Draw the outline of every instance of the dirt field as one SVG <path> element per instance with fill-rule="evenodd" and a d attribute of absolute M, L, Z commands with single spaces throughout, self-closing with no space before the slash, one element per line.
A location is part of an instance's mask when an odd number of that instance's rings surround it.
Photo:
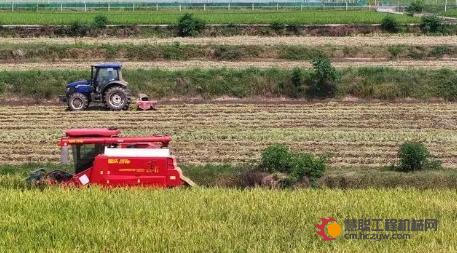
<path fill-rule="evenodd" d="M 309 61 L 283 61 L 279 60 L 265 61 L 240 61 L 242 62 L 222 61 L 191 60 L 187 61 L 165 61 L 143 62 L 137 62 L 121 61 L 126 69 L 153 69 L 155 68 L 173 70 L 196 68 L 200 68 L 204 69 L 211 68 L 232 68 L 243 69 L 252 67 L 259 68 L 270 68 L 291 69 L 296 67 L 305 68 L 311 68 L 312 66 Z M 337 68 L 360 67 L 387 67 L 404 69 L 411 68 L 417 68 L 438 69 L 442 68 L 457 69 L 457 59 L 422 61 L 415 60 L 397 61 L 366 61 L 362 59 L 355 59 L 351 61 L 347 59 L 349 61 L 337 62 L 333 62 L 332 65 Z M 0 63 L 0 70 L 11 71 L 45 70 L 58 69 L 76 69 L 87 70 L 88 66 L 95 63 L 105 61 L 101 58 L 100 61 L 86 62 L 66 62 L 44 63 Z"/>
<path fill-rule="evenodd" d="M 158 44 L 179 42 L 185 44 L 211 44 L 234 45 L 301 45 L 320 46 L 324 45 L 335 46 L 349 46 L 372 45 L 457 45 L 457 36 L 423 36 L 405 35 L 403 36 L 375 35 L 373 36 L 334 37 L 326 37 L 298 36 L 276 37 L 243 36 L 221 37 L 210 37 L 182 38 L 178 37 L 174 38 L 109 38 L 109 44 L 123 43 L 142 44 Z M 99 38 L 42 38 L 0 38 L 0 43 L 9 43 L 13 44 L 22 43 L 39 43 L 62 44 L 73 44 L 77 43 L 96 44 L 108 43 L 104 40 Z"/>
<path fill-rule="evenodd" d="M 331 157 L 331 164 L 335 167 L 375 167 L 388 165 L 394 161 L 398 145 L 406 140 L 414 140 L 423 141 L 430 149 L 432 153 L 442 159 L 445 167 L 457 167 L 457 139 L 456 134 L 457 124 L 457 104 L 422 104 L 418 103 L 406 104 L 370 103 L 366 104 L 334 103 L 302 104 L 186 104 L 162 105 L 158 111 L 142 112 L 129 111 L 125 112 L 91 111 L 77 113 L 65 112 L 63 106 L 43 107 L 39 106 L 27 107 L 22 106 L 0 107 L 0 128 L 1 150 L 0 159 L 1 163 L 58 162 L 59 152 L 56 142 L 65 129 L 80 127 L 118 127 L 128 134 L 171 134 L 174 139 L 172 147 L 180 162 L 186 164 L 217 163 L 236 163 L 249 161 L 257 158 L 263 148 L 272 143 L 284 143 L 296 150 L 304 150 L 317 153 L 328 153 Z"/>

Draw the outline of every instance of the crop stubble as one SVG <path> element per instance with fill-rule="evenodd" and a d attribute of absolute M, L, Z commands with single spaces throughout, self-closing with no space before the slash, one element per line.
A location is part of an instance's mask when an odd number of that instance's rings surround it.
<path fill-rule="evenodd" d="M 457 167 L 457 136 L 454 132 L 457 128 L 456 104 L 384 104 L 378 103 L 356 104 L 332 103 L 303 104 L 186 104 L 162 105 L 158 111 L 144 112 L 129 111 L 125 112 L 93 111 L 73 113 L 64 111 L 64 107 L 54 106 L 49 107 L 39 106 L 33 108 L 22 106 L 0 107 L 0 130 L 1 148 L 0 159 L 1 163 L 58 162 L 59 152 L 56 142 L 65 129 L 80 127 L 118 127 L 127 135 L 169 134 L 173 136 L 172 148 L 180 163 L 191 164 L 214 163 L 237 163 L 248 162 L 259 157 L 261 150 L 271 143 L 285 143 L 293 149 L 330 155 L 332 167 L 375 167 L 388 165 L 394 161 L 398 145 L 406 140 L 422 141 L 429 147 L 433 154 L 442 159 L 446 167 Z"/>
<path fill-rule="evenodd" d="M 273 37 L 263 36 L 249 36 L 189 37 L 155 38 L 109 38 L 109 44 L 162 44 L 178 43 L 182 44 L 201 45 L 297 45 L 320 46 L 324 45 L 335 46 L 362 46 L 399 45 L 412 45 L 416 46 L 439 45 L 457 45 L 456 36 L 427 36 L 405 35 L 370 35 L 368 36 L 352 36 L 336 37 L 316 36 L 277 36 Z M 1 37 L 0 43 L 5 44 L 48 43 L 46 44 L 106 44 L 106 41 L 99 38 L 86 37 L 82 38 L 51 38 L 45 37 L 25 38 Z"/>

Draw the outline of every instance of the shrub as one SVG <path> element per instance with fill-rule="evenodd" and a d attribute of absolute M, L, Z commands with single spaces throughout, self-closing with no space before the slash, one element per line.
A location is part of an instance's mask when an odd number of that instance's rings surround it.
<path fill-rule="evenodd" d="M 72 22 L 69 27 L 68 34 L 71 36 L 75 37 L 80 36 L 84 36 L 88 34 L 90 28 L 89 27 L 87 24 L 79 20 Z"/>
<path fill-rule="evenodd" d="M 276 22 L 271 23 L 270 26 L 274 31 L 279 32 L 284 31 L 286 27 L 287 26 L 283 23 L 275 21 Z"/>
<path fill-rule="evenodd" d="M 311 78 L 311 84 L 308 90 L 308 95 L 311 97 L 318 97 L 322 98 L 329 97 L 333 97 L 336 93 L 336 82 L 338 78 L 338 74 L 335 68 L 331 64 L 329 59 L 321 56 L 314 59 L 312 62 L 314 68 L 314 72 Z"/>
<path fill-rule="evenodd" d="M 303 76 L 304 75 L 302 70 L 299 68 L 294 68 L 292 71 L 290 80 L 291 86 L 285 93 L 292 97 L 296 98 L 302 96 L 303 90 L 304 79 Z"/>
<path fill-rule="evenodd" d="M 303 77 L 302 79 L 303 74 L 301 69 L 299 68 L 294 68 L 291 75 L 291 81 L 293 85 L 293 86 L 297 88 L 301 86 L 303 82 Z"/>
<path fill-rule="evenodd" d="M 457 101 L 457 75 L 454 74 L 454 75 L 447 80 L 440 83 L 438 87 L 439 87 L 439 95 L 449 101 Z"/>
<path fill-rule="evenodd" d="M 94 26 L 96 28 L 105 28 L 108 24 L 109 22 L 107 17 L 103 15 L 98 15 L 94 17 L 93 27 Z"/>
<path fill-rule="evenodd" d="M 410 3 L 405 10 L 406 14 L 412 16 L 416 13 L 422 13 L 423 9 L 424 9 L 424 5 L 423 1 L 419 0 L 418 0 Z"/>
<path fill-rule="evenodd" d="M 289 176 L 290 183 L 295 183 L 301 181 L 305 176 L 309 178 L 313 187 L 317 187 L 317 179 L 323 176 L 326 168 L 327 159 L 324 157 L 314 157 L 313 155 L 305 153 L 297 153 L 292 155 L 290 162 L 291 172 Z"/>
<path fill-rule="evenodd" d="M 290 162 L 290 155 L 289 151 L 287 147 L 281 144 L 274 144 L 265 149 L 262 153 L 261 158 L 261 167 L 266 171 L 271 173 L 273 172 L 277 172 L 290 173 L 289 160 Z"/>
<path fill-rule="evenodd" d="M 395 33 L 399 31 L 400 30 L 398 21 L 391 15 L 388 15 L 384 17 L 381 23 L 381 29 L 388 32 Z"/>
<path fill-rule="evenodd" d="M 441 18 L 435 15 L 430 15 L 428 16 L 423 16 L 421 20 L 420 27 L 421 30 L 425 33 L 431 33 L 444 32 L 444 27 Z"/>
<path fill-rule="evenodd" d="M 288 148 L 281 144 L 275 144 L 263 150 L 260 166 L 262 170 L 271 173 L 284 173 L 288 174 L 287 179 L 283 181 L 284 186 L 291 186 L 300 181 L 305 177 L 309 178 L 313 187 L 317 185 L 317 179 L 323 175 L 327 166 L 327 157 L 315 157 L 314 155 L 306 153 L 298 153 L 290 152 Z"/>
<path fill-rule="evenodd" d="M 400 147 L 398 152 L 399 164 L 396 168 L 400 171 L 406 172 L 427 169 L 435 169 L 441 167 L 441 162 L 432 158 L 430 153 L 423 143 L 416 142 L 404 142 Z"/>
<path fill-rule="evenodd" d="M 193 17 L 193 15 L 188 13 L 185 14 L 185 15 L 181 17 L 178 21 L 178 30 L 179 36 L 185 37 L 190 36 L 195 36 L 199 34 L 205 27 L 205 23 L 203 20 Z"/>

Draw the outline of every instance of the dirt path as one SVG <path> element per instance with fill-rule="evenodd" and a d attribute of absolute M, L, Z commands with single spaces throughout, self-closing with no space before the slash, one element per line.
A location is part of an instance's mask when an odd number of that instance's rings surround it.
<path fill-rule="evenodd" d="M 257 62 L 253 61 L 236 62 L 218 61 L 210 61 L 193 60 L 189 61 L 166 61 L 144 62 L 123 62 L 126 69 L 152 69 L 156 68 L 172 70 L 195 68 L 236 68 L 243 69 L 252 67 L 255 68 L 275 68 L 288 69 L 297 67 L 306 68 L 311 68 L 310 62 L 304 61 L 261 61 Z M 423 61 L 365 61 L 358 59 L 358 60 L 346 62 L 334 62 L 333 65 L 338 68 L 357 67 L 374 67 L 411 68 L 420 68 L 437 69 L 442 68 L 457 69 L 457 60 Z M 73 69 L 78 69 L 87 70 L 89 66 L 96 62 L 58 62 L 56 63 L 4 63 L 0 64 L 0 71 L 3 70 L 11 71 L 16 70 L 22 71 L 29 70 L 50 70 Z"/>
<path fill-rule="evenodd" d="M 321 37 L 299 36 L 275 37 L 242 36 L 224 37 L 183 38 L 110 38 L 108 43 L 113 44 L 125 43 L 142 44 L 158 44 L 179 42 L 185 44 L 214 44 L 237 45 L 307 45 L 316 46 L 323 45 L 348 46 L 371 45 L 395 45 L 399 44 L 410 45 L 457 45 L 457 36 L 421 36 L 407 35 L 385 36 L 375 35 L 372 36 L 336 37 Z M 0 43 L 10 43 L 12 44 L 25 43 L 75 44 L 75 43 L 98 44 L 102 44 L 108 41 L 101 38 L 7 38 L 0 38 Z"/>

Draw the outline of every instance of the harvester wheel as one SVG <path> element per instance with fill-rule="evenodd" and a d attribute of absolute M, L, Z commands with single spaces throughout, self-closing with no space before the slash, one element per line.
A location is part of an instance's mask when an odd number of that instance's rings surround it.
<path fill-rule="evenodd" d="M 77 92 L 70 95 L 70 96 L 68 100 L 68 105 L 70 109 L 70 110 L 74 111 L 85 110 L 89 105 L 89 101 L 86 95 Z"/>
<path fill-rule="evenodd" d="M 126 89 L 122 87 L 118 86 L 116 86 L 107 90 L 104 97 L 106 107 L 112 110 L 127 110 L 129 107 L 131 98 L 130 97 L 130 92 Z"/>

